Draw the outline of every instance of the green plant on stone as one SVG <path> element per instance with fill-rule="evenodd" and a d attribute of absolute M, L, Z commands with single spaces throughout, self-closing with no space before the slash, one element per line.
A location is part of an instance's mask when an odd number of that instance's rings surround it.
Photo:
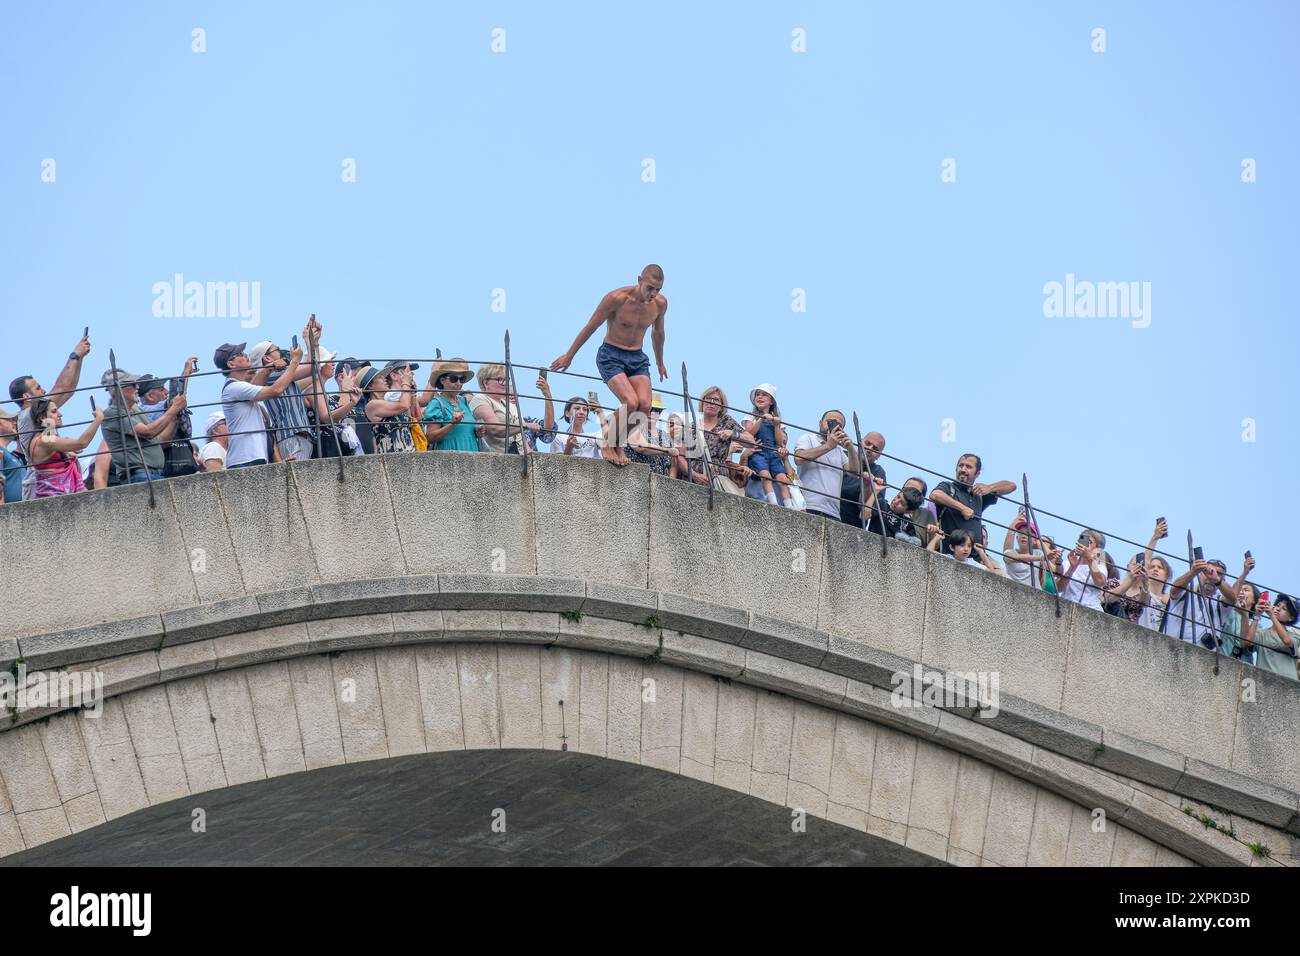
<path fill-rule="evenodd" d="M 1254 856 L 1265 858 L 1271 858 L 1271 851 L 1269 847 L 1259 842 L 1253 842 L 1246 844 Z"/>
<path fill-rule="evenodd" d="M 580 623 L 585 616 L 585 612 L 580 609 L 573 609 L 559 612 L 560 616 L 566 620 L 575 623 Z"/>

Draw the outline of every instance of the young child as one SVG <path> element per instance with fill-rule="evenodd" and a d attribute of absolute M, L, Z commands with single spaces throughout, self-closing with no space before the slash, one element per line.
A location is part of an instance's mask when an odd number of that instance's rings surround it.
<path fill-rule="evenodd" d="M 777 387 L 764 382 L 750 392 L 752 415 L 744 420 L 743 427 L 756 441 L 759 446 L 749 455 L 748 465 L 760 478 L 766 503 L 793 507 L 788 476 L 784 462 L 787 438 L 785 430 L 782 425 L 775 396 Z M 774 480 L 781 494 L 779 500 L 773 485 Z"/>
<path fill-rule="evenodd" d="M 932 533 L 926 550 L 939 551 L 940 541 L 947 540 L 946 555 L 961 563 L 982 568 L 996 574 L 998 569 L 985 554 L 982 547 L 977 546 L 973 536 L 964 529 L 957 529 L 944 536 L 937 525 L 931 525 Z M 971 557 L 973 553 L 979 557 Z"/>

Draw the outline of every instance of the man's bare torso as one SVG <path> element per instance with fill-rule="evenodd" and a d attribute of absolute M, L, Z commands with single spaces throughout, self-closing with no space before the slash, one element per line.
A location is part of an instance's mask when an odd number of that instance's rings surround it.
<path fill-rule="evenodd" d="M 614 301 L 607 318 L 607 331 L 604 341 L 614 347 L 635 351 L 644 349 L 644 334 L 666 311 L 666 298 L 658 293 L 652 301 L 646 302 L 637 295 L 637 286 L 627 286 L 614 291 L 611 295 Z"/>

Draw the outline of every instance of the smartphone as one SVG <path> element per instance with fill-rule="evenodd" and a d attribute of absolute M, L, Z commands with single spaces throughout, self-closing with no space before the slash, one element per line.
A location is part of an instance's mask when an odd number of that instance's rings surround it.
<path fill-rule="evenodd" d="M 548 378 L 548 369 L 544 367 L 540 369 L 540 378 L 545 382 Z"/>
<path fill-rule="evenodd" d="M 1145 554 L 1144 552 L 1137 555 L 1136 563 L 1141 567 L 1145 567 Z"/>
<path fill-rule="evenodd" d="M 90 327 L 86 326 L 83 333 L 83 338 L 88 339 L 89 332 L 89 328 Z"/>
<path fill-rule="evenodd" d="M 291 347 L 293 349 L 297 349 L 299 344 L 298 341 L 298 337 L 295 335 L 292 336 Z"/>
<path fill-rule="evenodd" d="M 1194 548 L 1193 554 L 1195 560 L 1203 560 L 1203 548 L 1198 546 Z"/>
<path fill-rule="evenodd" d="M 92 414 L 97 413 L 97 408 L 94 396 L 89 396 L 90 405 L 92 410 Z"/>
<path fill-rule="evenodd" d="M 1251 559 L 1252 558 L 1252 554 L 1250 550 L 1246 550 L 1244 557 L 1247 559 Z"/>
<path fill-rule="evenodd" d="M 1159 517 L 1157 520 L 1157 524 L 1165 522 L 1167 520 L 1163 517 Z M 1167 537 L 1168 533 L 1167 531 L 1161 535 L 1161 538 Z"/>
<path fill-rule="evenodd" d="M 1266 590 L 1259 593 L 1257 600 L 1257 602 L 1265 602 L 1269 601 L 1269 592 Z"/>
<path fill-rule="evenodd" d="M 598 396 L 596 391 L 588 391 L 588 402 L 590 406 L 594 407 L 598 405 Z"/>

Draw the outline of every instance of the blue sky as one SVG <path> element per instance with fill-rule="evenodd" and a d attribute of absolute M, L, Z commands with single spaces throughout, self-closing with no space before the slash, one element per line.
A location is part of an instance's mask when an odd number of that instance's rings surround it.
<path fill-rule="evenodd" d="M 105 368 L 110 345 L 126 369 L 173 375 L 192 352 L 207 371 L 221 341 L 287 340 L 314 311 L 326 327 L 325 345 L 354 354 L 497 358 L 508 326 L 517 360 L 548 363 L 564 350 L 605 291 L 630 282 L 649 260 L 665 267 L 669 370 L 687 360 L 694 390 L 720 383 L 737 405 L 757 382 L 776 382 L 786 420 L 806 425 L 836 405 L 887 435 L 889 452 L 948 473 L 961 451 L 981 453 L 987 481 L 1029 474 L 1036 505 L 1144 542 L 1156 515 L 1169 517 L 1171 550 L 1184 546 L 1186 528 L 1236 572 L 1244 549 L 1253 548 L 1261 582 L 1300 589 L 1300 557 L 1279 526 L 1294 464 L 1296 331 L 1290 315 L 1297 191 L 1296 5 L 1283 3 L 691 4 L 368 4 L 138 3 L 116 7 L 57 3 L 5 7 L 0 24 L 0 115 L 6 148 L 0 149 L 0 277 L 8 299 L 1 379 L 31 371 L 48 387 L 86 323 L 94 344 L 83 385 Z M 234 318 L 155 318 L 152 286 L 180 272 L 189 280 L 261 283 L 261 328 L 242 331 Z M 1151 283 L 1151 321 L 1044 317 L 1044 285 L 1072 273 L 1081 281 Z M 197 380 L 195 401 L 215 398 L 215 378 Z M 573 367 L 594 372 L 594 340 Z M 1242 159 L 1256 160 L 1257 182 L 1242 183 Z M 806 313 L 791 311 L 793 289 L 806 289 Z M 793 29 L 806 30 L 806 53 L 791 51 Z M 956 160 L 956 182 L 941 182 L 941 162 Z M 493 29 L 505 29 L 505 53 L 491 52 Z M 205 30 L 206 53 L 192 52 L 193 28 Z M 341 180 L 343 160 L 356 160 L 356 183 Z M 506 289 L 506 312 L 490 310 L 496 288 Z M 55 160 L 56 181 L 41 182 L 44 159 Z M 1072 538 L 1075 528 L 1046 520 L 1048 531 Z M 1106 30 L 1106 52 L 1092 52 L 1097 27 Z M 655 160 L 655 182 L 643 182 L 643 159 Z M 1015 511 L 1003 503 L 989 516 L 1006 523 Z M 1109 549 L 1122 563 L 1135 549 L 1116 543 Z M 912 470 L 887 462 L 894 484 Z"/>

